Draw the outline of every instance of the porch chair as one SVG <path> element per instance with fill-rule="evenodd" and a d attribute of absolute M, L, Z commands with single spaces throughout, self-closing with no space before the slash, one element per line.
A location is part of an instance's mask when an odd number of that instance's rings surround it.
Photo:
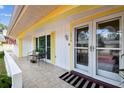
<path fill-rule="evenodd" d="M 38 58 L 37 56 L 38 61 L 42 60 L 43 58 L 45 63 L 46 62 L 46 58 L 47 52 L 41 53 L 39 51 Z"/>
<path fill-rule="evenodd" d="M 37 59 L 40 63 L 41 58 L 42 60 L 43 58 L 46 63 L 46 59 L 47 51 L 43 48 L 42 47 L 36 50 L 39 52 L 39 53 L 37 57 Z"/>
<path fill-rule="evenodd" d="M 31 60 L 30 59 L 30 55 L 32 55 L 34 50 L 33 50 L 27 53 L 27 61 Z"/>
<path fill-rule="evenodd" d="M 35 50 L 33 50 L 31 54 L 28 56 L 32 57 L 30 59 L 30 61 L 34 63 L 37 62 L 37 58 L 39 54 L 39 52 Z"/>

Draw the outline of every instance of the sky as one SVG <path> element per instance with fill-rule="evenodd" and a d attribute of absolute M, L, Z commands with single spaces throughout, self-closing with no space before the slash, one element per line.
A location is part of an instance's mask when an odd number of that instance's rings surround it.
<path fill-rule="evenodd" d="M 0 23 L 5 24 L 7 26 L 8 26 L 12 15 L 14 6 L 10 5 L 0 5 Z"/>

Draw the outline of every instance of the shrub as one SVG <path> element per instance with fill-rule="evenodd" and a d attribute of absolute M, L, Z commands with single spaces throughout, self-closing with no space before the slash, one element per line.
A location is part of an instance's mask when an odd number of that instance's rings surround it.
<path fill-rule="evenodd" d="M 0 58 L 3 58 L 4 56 L 4 52 L 2 51 L 0 51 Z"/>
<path fill-rule="evenodd" d="M 11 88 L 12 83 L 11 78 L 11 77 L 6 76 L 8 75 L 0 75 L 0 88 Z"/>

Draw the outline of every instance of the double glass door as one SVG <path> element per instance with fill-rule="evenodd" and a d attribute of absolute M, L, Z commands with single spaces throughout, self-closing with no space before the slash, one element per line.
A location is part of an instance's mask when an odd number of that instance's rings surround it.
<path fill-rule="evenodd" d="M 83 24 L 74 28 L 75 29 L 74 34 L 74 58 L 75 68 L 78 69 L 82 70 L 88 73 L 91 73 L 97 75 L 114 80 L 119 81 L 120 81 L 119 75 L 119 68 L 121 63 L 122 45 L 122 38 L 121 21 L 121 17 L 117 17 L 117 18 L 104 19 L 97 21 L 92 21 L 88 23 Z"/>
<path fill-rule="evenodd" d="M 36 48 L 38 48 L 40 51 L 45 53 L 46 54 L 45 58 L 46 56 L 46 59 L 49 59 L 46 61 L 50 61 L 51 57 L 50 53 L 51 55 L 51 43 L 50 39 L 51 41 L 51 36 L 50 35 L 46 35 L 45 36 L 41 36 L 39 37 L 39 44 L 38 41 L 37 42 L 38 38 L 36 38 Z M 37 47 L 37 46 L 38 46 L 39 47 Z"/>

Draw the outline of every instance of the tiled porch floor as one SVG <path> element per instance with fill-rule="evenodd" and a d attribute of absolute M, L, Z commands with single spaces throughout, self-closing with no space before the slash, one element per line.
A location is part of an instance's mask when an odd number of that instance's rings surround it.
<path fill-rule="evenodd" d="M 17 62 L 17 63 L 22 71 L 23 85 L 24 88 L 72 88 L 74 87 L 70 85 L 59 78 L 59 76 L 60 76 L 64 73 L 67 71 L 51 64 L 42 62 L 36 63 L 30 63 L 28 59 L 27 61 L 27 58 L 20 58 L 18 59 L 16 58 L 12 55 Z"/>

